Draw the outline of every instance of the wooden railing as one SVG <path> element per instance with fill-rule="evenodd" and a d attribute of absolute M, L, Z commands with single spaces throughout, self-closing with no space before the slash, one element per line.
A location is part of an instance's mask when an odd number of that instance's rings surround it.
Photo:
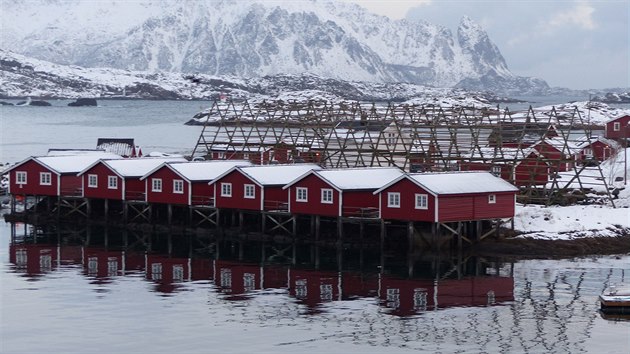
<path fill-rule="evenodd" d="M 144 192 L 128 191 L 125 194 L 125 200 L 130 201 L 145 201 L 145 194 Z"/>
<path fill-rule="evenodd" d="M 197 206 L 203 206 L 214 207 L 215 205 L 215 198 L 213 197 L 197 195 L 197 196 L 193 195 L 191 199 L 191 204 Z"/>
<path fill-rule="evenodd" d="M 284 201 L 265 201 L 264 206 L 264 210 L 284 211 L 288 211 L 288 203 Z"/>
<path fill-rule="evenodd" d="M 374 207 L 359 207 L 347 206 L 342 208 L 342 216 L 347 217 L 352 217 L 373 218 L 378 218 L 379 214 L 379 209 Z"/>
<path fill-rule="evenodd" d="M 60 196 L 65 197 L 79 197 L 83 195 L 83 189 L 80 187 L 73 188 L 75 187 L 71 188 L 64 188 L 60 190 Z"/>

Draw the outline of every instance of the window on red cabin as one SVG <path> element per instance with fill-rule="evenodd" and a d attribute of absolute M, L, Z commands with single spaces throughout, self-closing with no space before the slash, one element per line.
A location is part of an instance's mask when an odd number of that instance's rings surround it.
<path fill-rule="evenodd" d="M 427 210 L 428 208 L 428 195 L 426 194 L 415 194 L 415 208 L 418 209 Z"/>
<path fill-rule="evenodd" d="M 184 184 L 183 180 L 173 180 L 173 193 L 182 194 L 183 194 L 184 190 Z"/>
<path fill-rule="evenodd" d="M 491 171 L 492 174 L 496 176 L 500 176 L 501 174 L 501 166 L 492 166 Z"/>
<path fill-rule="evenodd" d="M 118 187 L 118 180 L 117 176 L 108 176 L 108 189 L 117 189 Z"/>
<path fill-rule="evenodd" d="M 391 208 L 400 208 L 400 193 L 398 192 L 388 192 L 388 204 L 387 206 Z"/>
<path fill-rule="evenodd" d="M 328 204 L 332 204 L 333 202 L 333 190 L 331 189 L 321 189 L 321 203 Z"/>
<path fill-rule="evenodd" d="M 173 265 L 172 268 L 172 272 L 173 276 L 172 277 L 174 282 L 182 282 L 184 279 L 184 270 L 183 265 L 179 264 L 180 265 Z"/>
<path fill-rule="evenodd" d="M 231 197 L 232 195 L 232 184 L 230 183 L 221 183 L 221 196 L 224 197 Z"/>
<path fill-rule="evenodd" d="M 153 178 L 152 181 L 152 192 L 162 192 L 162 179 L 160 178 Z"/>
<path fill-rule="evenodd" d="M 51 173 L 49 172 L 40 172 L 40 185 L 51 185 Z"/>
<path fill-rule="evenodd" d="M 620 131 L 621 125 L 621 123 L 619 122 L 614 122 L 613 125 L 613 130 L 616 131 Z"/>
<path fill-rule="evenodd" d="M 245 184 L 244 187 L 244 198 L 250 199 L 254 199 L 255 197 L 255 186 L 252 184 Z"/>
<path fill-rule="evenodd" d="M 19 185 L 26 184 L 27 184 L 27 172 L 25 171 L 17 171 L 16 174 L 16 184 L 21 184 Z"/>
<path fill-rule="evenodd" d="M 88 177 L 88 187 L 91 188 L 97 188 L 98 186 L 98 176 L 94 174 L 89 174 Z"/>
<path fill-rule="evenodd" d="M 304 187 L 297 187 L 296 190 L 296 201 L 299 202 L 308 202 L 308 189 Z"/>
<path fill-rule="evenodd" d="M 489 204 L 493 204 L 496 203 L 496 196 L 495 194 L 492 194 L 488 195 L 488 202 Z"/>

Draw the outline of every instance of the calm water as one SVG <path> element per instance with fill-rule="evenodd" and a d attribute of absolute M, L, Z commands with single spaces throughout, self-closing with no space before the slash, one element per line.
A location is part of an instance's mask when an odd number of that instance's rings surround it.
<path fill-rule="evenodd" d="M 151 234 L 66 226 L 28 227 L 0 222 L 0 352 L 5 353 L 111 353 L 194 352 L 249 353 L 342 352 L 346 353 L 451 352 L 562 353 L 594 352 L 628 353 L 630 324 L 627 319 L 605 318 L 598 312 L 597 297 L 608 284 L 630 282 L 630 255 L 547 261 L 537 260 L 503 263 L 472 257 L 461 263 L 416 252 L 410 261 L 405 250 L 388 249 L 382 258 L 379 250 L 339 250 L 308 246 L 226 240 L 218 242 L 210 235 L 192 236 Z M 144 151 L 191 152 L 201 128 L 182 125 L 208 102 L 99 101 L 100 107 L 69 108 L 66 101 L 51 101 L 56 107 L 0 107 L 0 162 L 16 162 L 32 155 L 45 154 L 49 148 L 94 148 L 97 137 L 134 137 Z"/>
<path fill-rule="evenodd" d="M 500 263 L 472 256 L 461 263 L 448 259 L 436 260 L 417 251 L 410 262 L 404 252 L 381 258 L 379 250 L 338 250 L 319 247 L 319 266 L 316 270 L 313 246 L 299 244 L 295 246 L 270 242 L 217 240 L 211 236 L 153 234 L 92 227 L 65 226 L 36 228 L 4 223 L 0 226 L 1 353 L 83 353 L 87 352 L 164 353 L 254 353 L 336 352 L 354 353 L 443 352 L 570 353 L 587 352 L 628 353 L 630 326 L 629 319 L 605 318 L 598 311 L 597 297 L 608 284 L 630 281 L 630 255 L 565 260 Z"/>

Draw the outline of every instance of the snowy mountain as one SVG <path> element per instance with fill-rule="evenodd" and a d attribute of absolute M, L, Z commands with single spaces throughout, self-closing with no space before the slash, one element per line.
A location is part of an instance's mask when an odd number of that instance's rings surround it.
<path fill-rule="evenodd" d="M 462 18 L 456 34 L 443 27 L 423 22 L 396 20 L 370 13 L 356 4 L 324 0 L 292 1 L 218 0 L 194 1 L 175 0 L 161 1 L 128 1 L 118 0 L 90 2 L 78 0 L 20 0 L 12 2 L 3 2 L 3 33 L 0 37 L 0 48 L 55 63 L 95 68 L 106 67 L 135 71 L 197 73 L 219 76 L 258 77 L 270 75 L 307 73 L 339 80 L 378 82 L 404 82 L 441 87 L 458 86 L 477 90 L 490 89 L 500 92 L 537 94 L 550 89 L 543 80 L 519 77 L 511 73 L 500 52 L 482 28 L 468 17 Z"/>
<path fill-rule="evenodd" d="M 236 77 L 218 76 L 198 74 L 135 72 L 125 70 L 105 68 L 86 68 L 56 64 L 0 50 L 0 98 L 34 97 L 41 98 L 78 98 L 82 97 L 105 98 L 174 99 L 216 99 L 223 95 L 233 99 L 264 100 L 262 99 L 305 100 L 316 98 L 333 101 L 346 100 L 375 101 L 403 101 L 415 99 L 432 101 L 436 99 L 451 100 L 463 105 L 480 107 L 491 102 L 509 102 L 511 100 L 486 93 L 446 88 L 432 88 L 420 85 L 404 83 L 385 83 L 345 81 L 317 76 L 312 74 L 292 75 L 277 75 L 245 79 Z"/>

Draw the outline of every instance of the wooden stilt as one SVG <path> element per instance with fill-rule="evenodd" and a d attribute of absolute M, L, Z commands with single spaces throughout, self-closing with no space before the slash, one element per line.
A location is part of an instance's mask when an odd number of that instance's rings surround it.
<path fill-rule="evenodd" d="M 171 204 L 167 204 L 167 222 L 169 226 L 172 225 L 173 207 L 173 205 Z"/>
<path fill-rule="evenodd" d="M 104 217 L 105 221 L 107 221 L 109 216 L 109 201 L 110 200 L 106 199 L 104 201 Z"/>

